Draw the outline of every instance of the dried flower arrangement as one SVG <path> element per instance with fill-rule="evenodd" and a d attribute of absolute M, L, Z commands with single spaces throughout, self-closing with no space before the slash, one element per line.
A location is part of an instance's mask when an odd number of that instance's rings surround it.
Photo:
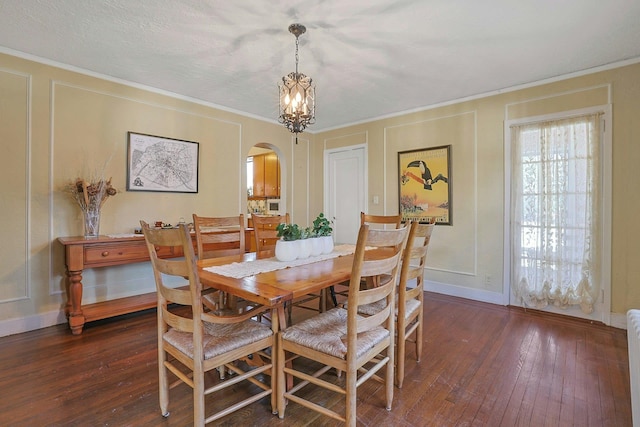
<path fill-rule="evenodd" d="M 108 181 L 102 178 L 91 179 L 89 182 L 78 177 L 74 182 L 68 183 L 65 187 L 65 191 L 69 193 L 79 206 L 83 213 L 84 219 L 84 234 L 85 238 L 97 238 L 99 235 L 100 211 L 107 198 L 114 195 L 118 192 L 111 184 L 111 177 Z"/>
<path fill-rule="evenodd" d="M 111 185 L 111 178 L 108 180 L 100 179 L 89 182 L 78 177 L 74 182 L 68 184 L 65 188 L 68 193 L 70 193 L 73 198 L 78 204 L 83 212 L 90 210 L 100 210 L 102 206 L 109 196 L 113 196 L 117 194 L 117 190 Z"/>

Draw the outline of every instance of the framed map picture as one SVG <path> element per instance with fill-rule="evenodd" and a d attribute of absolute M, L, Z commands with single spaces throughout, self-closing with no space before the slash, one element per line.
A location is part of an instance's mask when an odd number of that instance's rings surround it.
<path fill-rule="evenodd" d="M 198 187 L 199 144 L 195 142 L 155 136 L 131 132 L 128 132 L 127 171 L 127 191 L 144 191 L 165 192 L 198 193 Z"/>
<path fill-rule="evenodd" d="M 452 225 L 451 145 L 443 146 L 400 152 L 398 154 L 399 188 L 399 210 L 403 221 L 417 220 L 422 223 L 426 223 L 435 218 L 436 224 Z"/>

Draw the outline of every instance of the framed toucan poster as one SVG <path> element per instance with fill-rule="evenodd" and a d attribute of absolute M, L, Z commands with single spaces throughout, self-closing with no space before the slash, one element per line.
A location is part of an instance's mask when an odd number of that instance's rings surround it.
<path fill-rule="evenodd" d="M 452 192 L 451 169 L 451 145 L 447 145 L 400 152 L 398 154 L 399 188 L 399 209 L 403 221 L 413 221 L 417 220 L 422 223 L 429 223 L 435 219 L 435 224 L 452 225 Z"/>

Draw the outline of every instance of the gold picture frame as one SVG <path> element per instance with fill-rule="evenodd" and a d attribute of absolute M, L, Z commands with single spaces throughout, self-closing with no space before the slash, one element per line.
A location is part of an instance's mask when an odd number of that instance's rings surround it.
<path fill-rule="evenodd" d="M 421 223 L 427 223 L 435 219 L 435 224 L 452 225 L 452 194 L 451 159 L 451 145 L 441 146 L 398 152 L 399 211 L 403 221 L 413 221 L 417 220 Z"/>

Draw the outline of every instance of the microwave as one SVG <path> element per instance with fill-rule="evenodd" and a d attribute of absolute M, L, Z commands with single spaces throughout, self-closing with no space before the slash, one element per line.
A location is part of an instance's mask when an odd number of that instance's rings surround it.
<path fill-rule="evenodd" d="M 279 199 L 267 199 L 266 202 L 266 213 L 270 215 L 279 215 L 281 212 L 281 200 Z"/>

